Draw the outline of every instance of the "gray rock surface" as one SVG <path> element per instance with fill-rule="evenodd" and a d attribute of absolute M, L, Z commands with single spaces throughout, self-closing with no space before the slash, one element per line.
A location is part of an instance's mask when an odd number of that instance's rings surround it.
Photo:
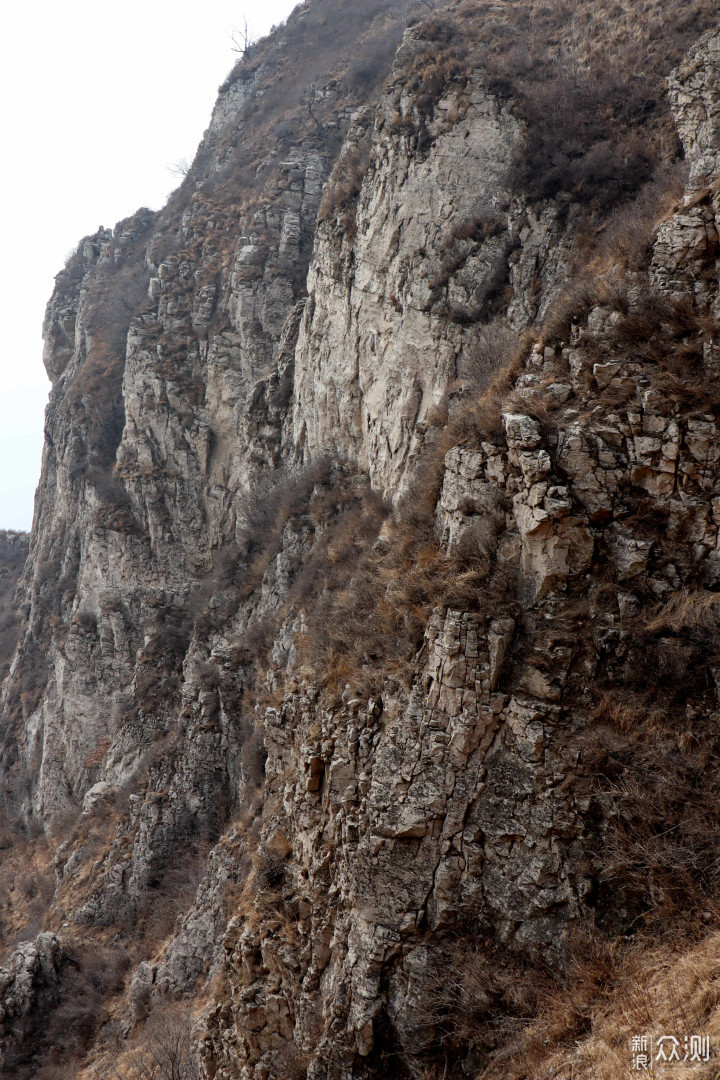
<path fill-rule="evenodd" d="M 62 975 L 62 969 L 65 958 L 57 936 L 53 933 L 41 933 L 35 940 L 18 943 L 4 967 L 0 967 L 0 1067 L 4 1068 L 12 1065 L 17 1059 L 17 1054 L 29 1049 L 25 1038 L 32 1028 L 26 1028 L 24 1024 L 42 1015 L 43 1010 L 51 1007 Z"/>
<path fill-rule="evenodd" d="M 566 332 L 527 345 L 511 379 L 494 394 L 495 421 L 481 437 L 459 437 L 439 459 L 439 487 L 430 517 L 442 555 L 460 576 L 469 564 L 484 583 L 467 611 L 447 602 L 434 608 L 415 659 L 369 698 L 352 672 L 342 696 L 319 688 L 301 648 L 309 617 L 334 569 L 347 557 L 342 535 L 358 546 L 368 485 L 391 500 L 414 489 L 423 455 L 435 453 L 444 408 L 461 419 L 465 393 L 492 373 L 465 378 L 488 327 L 533 328 L 566 283 L 580 208 L 528 202 L 508 188 L 506 172 L 523 131 L 480 70 L 440 99 L 420 146 L 414 101 L 395 72 L 377 106 L 336 108 L 336 83 L 323 87 L 325 132 L 270 144 L 248 190 L 221 186 L 239 132 L 250 141 L 261 68 L 223 91 L 193 173 L 165 212 L 145 212 L 85 239 L 58 279 L 45 321 L 46 365 L 53 382 L 35 530 L 19 594 L 23 619 L 19 648 L 2 691 L 1 772 L 12 821 L 70 833 L 58 850 L 56 907 L 67 934 L 135 932 L 148 949 L 127 980 L 123 1024 L 140 1026 L 162 996 L 204 995 L 203 1070 L 217 1080 L 269 1080 L 295 1069 L 312 1080 L 368 1080 L 382 1073 L 387 1038 L 407 1063 L 427 1034 L 430 984 L 462 936 L 540 964 L 557 964 L 566 936 L 599 905 L 596 857 L 607 822 L 582 739 L 592 719 L 588 687 L 601 675 L 625 676 L 640 588 L 660 603 L 691 584 L 720 582 L 720 453 L 716 416 L 694 398 L 663 393 L 654 364 L 619 338 L 623 315 L 608 299 L 573 312 Z M 650 274 L 656 288 L 709 310 L 717 297 L 715 258 L 718 37 L 710 34 L 669 84 L 692 175 L 685 204 L 658 230 Z M 57 977 L 63 945 L 50 932 L 18 947 L 0 977 L 2 1017 L 28 1016 Z M 357 200 L 336 200 L 337 168 L 367 148 Z M 398 66 L 419 47 L 421 26 L 406 33 Z M 396 543 L 393 521 L 386 519 L 373 552 Z M 707 340 L 704 372 L 716 375 L 715 344 Z M 340 150 L 324 136 L 337 122 Z M 704 686 L 693 708 L 709 710 Z"/>
<path fill-rule="evenodd" d="M 332 450 L 347 456 L 370 474 L 373 485 L 391 497 L 404 488 L 423 444 L 427 418 L 442 405 L 452 384 L 471 364 L 482 328 L 504 288 L 514 296 L 505 316 L 519 330 L 544 312 L 565 278 L 575 212 L 562 224 L 555 206 L 530 207 L 509 192 L 505 175 L 520 138 L 520 126 L 509 107 L 488 90 L 483 72 L 477 71 L 466 88 L 440 100 L 430 127 L 430 146 L 419 156 L 411 120 L 414 103 L 401 86 L 387 88 L 375 121 L 369 163 L 349 231 L 344 208 L 319 224 L 308 282 L 308 296 L 296 351 L 293 438 L 302 461 Z M 407 52 L 418 46 L 410 33 L 398 55 L 397 66 L 408 62 Z"/>

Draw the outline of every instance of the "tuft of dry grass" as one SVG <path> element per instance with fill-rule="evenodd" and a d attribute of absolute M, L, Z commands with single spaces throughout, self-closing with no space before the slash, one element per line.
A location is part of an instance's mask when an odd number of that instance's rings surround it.
<path fill-rule="evenodd" d="M 2 869 L 0 873 L 0 952 L 7 953 L 20 941 L 32 939 L 45 928 L 47 915 L 55 890 L 55 876 L 53 862 L 54 850 L 43 836 L 25 837 L 5 829 L 0 836 L 0 850 L 2 854 Z"/>
<path fill-rule="evenodd" d="M 684 939 L 658 943 L 649 937 L 611 940 L 599 937 L 591 927 L 579 927 L 569 936 L 563 966 L 543 971 L 526 967 L 516 958 L 481 948 L 457 945 L 431 963 L 417 988 L 419 1004 L 412 1046 L 403 1047 L 404 1056 L 416 1065 L 424 1061 L 428 1080 L 448 1076 L 448 1063 L 464 1061 L 463 1074 L 478 1080 L 572 1080 L 626 1080 L 633 1075 L 632 1039 L 643 1035 L 655 1046 L 660 1035 L 675 1034 L 684 1053 L 684 1036 L 709 1035 L 712 1061 L 676 1064 L 671 1075 L 686 1080 L 707 1080 L 716 1074 L 720 1045 L 720 933 L 705 930 L 700 941 Z M 648 1076 L 666 1075 L 652 1066 Z"/>
<path fill-rule="evenodd" d="M 720 934 L 712 932 L 697 944 L 681 943 L 673 947 L 655 946 L 647 940 L 617 949 L 598 972 L 596 952 L 577 962 L 572 973 L 572 982 L 565 993 L 548 1002 L 541 1018 L 523 1032 L 520 1039 L 480 1073 L 479 1080 L 499 1077 L 499 1066 L 506 1080 L 524 1080 L 549 1076 L 578 1080 L 625 1080 L 633 1074 L 632 1038 L 646 1035 L 656 1048 L 659 1036 L 672 1035 L 679 1038 L 681 1058 L 684 1053 L 684 1036 L 709 1036 L 711 1048 L 711 1061 L 673 1063 L 670 1074 L 678 1080 L 706 1080 L 717 1074 L 717 1060 L 720 1055 Z M 572 1019 L 579 1012 L 585 1015 L 585 1030 L 579 1032 Z M 667 1075 L 653 1061 L 647 1076 Z"/>
<path fill-rule="evenodd" d="M 705 590 L 685 587 L 672 595 L 668 601 L 661 605 L 645 625 L 646 633 L 651 634 L 667 632 L 686 635 L 717 646 L 720 642 L 720 594 Z"/>

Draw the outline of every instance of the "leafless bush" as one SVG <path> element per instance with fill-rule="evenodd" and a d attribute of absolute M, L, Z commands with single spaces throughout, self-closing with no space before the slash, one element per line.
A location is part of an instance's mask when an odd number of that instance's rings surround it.
<path fill-rule="evenodd" d="M 151 1015 L 135 1036 L 137 1046 L 130 1067 L 132 1080 L 200 1080 L 200 1071 L 196 1045 L 192 1032 L 192 1014 L 186 1004 L 164 1001 L 156 1003 Z"/>
<path fill-rule="evenodd" d="M 0 1077 L 4 1080 L 29 1080 L 36 1077 L 61 1077 L 66 1066 L 75 1074 L 83 1055 L 95 1035 L 104 1004 L 108 997 L 120 992 L 130 962 L 123 949 L 102 947 L 84 951 L 66 950 L 62 959 L 57 983 L 40 988 L 37 1005 L 29 1014 L 17 1019 L 11 1032 L 11 1042 L 5 1044 Z"/>
<path fill-rule="evenodd" d="M 437 13 L 422 22 L 418 36 L 424 47 L 413 54 L 407 66 L 398 76 L 412 95 L 412 106 L 421 123 L 432 117 L 436 104 L 452 85 L 459 89 L 466 81 L 471 72 L 470 45 L 464 24 L 448 15 Z"/>
<path fill-rule="evenodd" d="M 588 236 L 584 236 L 581 230 L 578 236 L 578 250 L 584 260 L 594 260 L 596 267 L 612 267 L 615 272 L 621 270 L 638 271 L 648 266 L 658 225 L 681 200 L 687 179 L 687 164 L 676 160 L 668 164 L 662 163 L 654 172 L 651 179 L 643 185 L 634 197 L 613 208 L 599 230 L 592 228 Z M 617 297 L 619 311 L 628 300 L 620 292 Z"/>
<path fill-rule="evenodd" d="M 259 890 L 272 891 L 281 886 L 285 878 L 287 855 L 277 851 L 273 851 L 261 846 L 254 860 L 256 868 L 256 880 Z"/>
<path fill-rule="evenodd" d="M 519 345 L 519 336 L 503 319 L 499 318 L 481 327 L 474 338 L 466 347 L 459 362 L 459 377 L 468 379 L 478 389 L 486 386 L 491 375 L 506 364 L 517 350 Z"/>
<path fill-rule="evenodd" d="M 674 728 L 646 695 L 615 685 L 601 694 L 595 711 L 595 725 L 580 740 L 586 767 L 598 777 L 597 790 L 605 822 L 594 857 L 598 882 L 595 903 L 597 922 L 612 932 L 625 932 L 643 926 L 656 933 L 681 935 L 701 928 L 707 911 L 716 911 L 717 888 L 720 881 L 720 793 L 718 789 L 718 761 L 714 732 L 707 721 L 697 721 L 692 731 Z"/>
<path fill-rule="evenodd" d="M 553 197 L 561 191 L 570 192 L 598 208 L 606 208 L 635 191 L 651 176 L 656 161 L 651 135 L 642 129 L 622 131 L 620 109 L 628 110 L 627 124 L 639 124 L 644 102 L 639 93 L 633 108 L 627 97 L 621 102 L 620 81 L 627 92 L 627 83 L 617 72 L 614 83 L 609 75 L 604 78 L 584 81 L 573 74 L 559 72 L 545 83 L 529 85 L 523 106 L 528 122 L 528 139 L 516 158 L 511 176 L 516 186 L 536 198 Z"/>
<path fill-rule="evenodd" d="M 509 103 L 526 127 L 527 135 L 511 167 L 510 179 L 518 189 L 538 200 L 564 193 L 602 213 L 631 196 L 678 147 L 665 89 L 665 78 L 695 40 L 717 22 L 713 0 L 688 0 L 680 20 L 670 4 L 654 3 L 625 5 L 621 19 L 613 6 L 588 0 L 529 1 L 520 5 L 504 5 L 501 20 L 491 2 L 468 0 L 457 11 L 461 34 L 452 32 L 449 18 L 438 12 L 415 31 L 432 40 L 433 56 L 414 56 L 406 74 L 420 101 L 420 111 L 431 109 L 439 94 L 461 86 L 466 71 L 482 66 L 490 88 Z"/>
<path fill-rule="evenodd" d="M 97 613 L 90 611 L 78 611 L 73 617 L 72 622 L 73 626 L 85 633 L 91 634 L 97 632 Z"/>
<path fill-rule="evenodd" d="M 463 219 L 454 226 L 452 232 L 453 237 L 460 240 L 469 239 L 477 242 L 481 242 L 504 231 L 506 227 L 506 216 L 488 207 L 477 212 Z"/>
<path fill-rule="evenodd" d="M 272 1076 L 278 1080 L 305 1080 L 311 1056 L 307 1051 L 302 1050 L 293 1043 L 288 1041 L 282 1048 L 274 1050 L 271 1055 L 272 1069 Z"/>
<path fill-rule="evenodd" d="M 370 159 L 370 135 L 357 144 L 340 157 L 325 188 L 318 216 L 321 221 L 337 216 L 347 235 L 351 235 L 355 219 L 355 205 Z"/>

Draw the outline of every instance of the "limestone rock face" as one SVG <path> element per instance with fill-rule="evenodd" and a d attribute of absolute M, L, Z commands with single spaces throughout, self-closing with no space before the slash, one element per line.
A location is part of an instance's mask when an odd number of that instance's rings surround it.
<path fill-rule="evenodd" d="M 365 701 L 346 691 L 343 707 L 331 709 L 308 688 L 266 713 L 267 783 L 275 801 L 266 836 L 282 833 L 293 847 L 276 882 L 258 889 L 251 911 L 232 919 L 225 941 L 228 996 L 209 1017 L 206 1068 L 212 1077 L 255 1076 L 257 1067 L 271 1075 L 290 1031 L 308 1077 L 381 1075 L 387 1024 L 409 1059 L 432 1027 L 431 985 L 462 925 L 501 942 L 513 951 L 551 958 L 569 927 L 599 901 L 592 862 L 602 841 L 602 810 L 586 758 L 588 685 L 635 662 L 629 629 L 644 590 L 662 602 L 683 585 L 717 580 L 718 524 L 713 495 L 718 489 L 715 419 L 658 391 L 649 361 L 629 355 L 616 330 L 622 314 L 599 305 L 577 321 L 567 341 L 532 348 L 502 414 L 502 429 L 477 447 L 455 446 L 446 455 L 436 516 L 438 536 L 448 555 L 470 550 L 488 566 L 488 599 L 478 598 L 483 614 L 435 610 L 408 690 Z M 681 212 L 660 228 L 652 261 L 656 281 L 669 282 L 668 251 L 675 251 L 675 284 L 709 268 L 683 240 L 687 225 Z M 395 455 L 389 436 L 382 451 L 371 451 L 370 424 L 358 422 L 351 432 L 362 461 L 378 461 L 377 483 L 396 476 L 406 449 Z M 330 347 L 315 370 L 329 388 L 347 387 L 335 417 L 355 416 L 364 398 L 359 370 L 348 381 L 329 375 Z M 714 87 L 715 35 L 697 49 L 692 116 L 704 117 L 703 88 Z M 493 582 L 504 572 L 517 580 L 516 607 L 492 602 Z M 367 296 L 347 301 L 342 326 L 355 328 Z M 330 303 L 311 317 L 330 335 Z M 309 346 L 307 315 L 297 352 L 319 357 Z M 607 607 L 601 568 L 615 583 L 614 599 Z M 404 415 L 404 398 L 395 412 L 377 409 L 394 423 Z M 668 523 L 660 531 L 647 529 L 648 514 Z M 691 120 L 682 131 L 692 160 Z M 698 691 L 712 720 L 716 703 Z M 385 366 L 377 366 L 372 379 L 385 379 Z M 317 276 L 315 298 L 326 287 Z"/>
<path fill-rule="evenodd" d="M 334 213 L 322 223 L 311 260 L 310 243 L 333 150 L 329 139 L 308 137 L 274 150 L 264 187 L 236 207 L 223 183 L 223 165 L 238 137 L 254 138 L 250 81 L 223 91 L 192 174 L 160 215 L 146 211 L 84 240 L 57 281 L 44 324 L 46 366 L 53 381 L 37 522 L 23 590 L 27 620 L 14 672 L 5 690 L 4 765 L 25 795 L 21 812 L 50 824 L 71 813 L 100 782 L 120 789 L 151 773 L 163 801 L 131 803 L 133 846 L 77 914 L 80 921 L 115 918 L 168 858 L 175 839 L 206 830 L 235 801 L 245 782 L 233 746 L 240 673 L 230 694 L 200 686 L 197 671 L 209 662 L 229 662 L 228 640 L 278 610 L 308 549 L 308 535 L 286 536 L 260 595 L 237 610 L 237 569 L 253 559 L 244 538 L 271 487 L 287 475 L 300 476 L 327 455 L 337 456 L 390 495 L 406 483 L 410 464 L 425 441 L 427 412 L 444 398 L 473 342 L 463 323 L 483 317 L 504 282 L 516 284 L 512 319 L 521 326 L 546 304 L 560 280 L 570 233 L 552 205 L 533 211 L 510 199 L 502 180 L 518 136 L 518 124 L 477 75 L 463 95 L 441 99 L 429 149 L 421 153 L 394 117 L 412 116 L 413 100 L 391 84 L 377 109 L 336 110 L 331 86 L 323 97 L 326 118 L 351 127 L 340 160 L 370 140 L 370 160 L 356 213 L 357 247 L 351 258 Z M 401 68 L 418 44 L 419 30 L 409 32 L 397 62 Z M 537 269 L 544 288 L 523 286 L 527 258 Z M 222 639 L 192 628 L 207 611 Z M 457 323 L 448 314 L 452 305 L 467 312 Z M 183 766 L 163 753 L 171 743 Z M 455 253 L 453 268 L 446 266 L 448 242 Z M 251 82 L 262 83 L 262 64 Z"/>
<path fill-rule="evenodd" d="M 177 680 L 193 621 L 212 599 L 213 552 L 235 542 L 259 474 L 271 473 L 283 462 L 282 429 L 290 389 L 298 288 L 310 254 L 298 238 L 311 233 L 322 187 L 324 153 L 297 147 L 276 171 L 279 199 L 271 209 L 253 207 L 246 222 L 230 234 L 218 224 L 218 239 L 207 228 L 209 204 L 199 189 L 186 196 L 180 224 L 145 213 L 85 241 L 59 279 L 45 319 L 46 363 L 54 383 L 45 430 L 48 438 L 33 555 L 26 580 L 29 623 L 12 694 L 17 695 L 22 670 L 40 664 L 47 682 L 40 701 L 24 704 L 18 744 L 8 751 L 9 764 L 18 771 L 39 757 L 29 811 L 47 822 L 68 811 L 97 782 L 123 783 L 136 773 L 152 742 L 168 732 L 168 719 L 181 707 Z M 155 721 L 134 713 L 132 704 L 152 683 L 159 712 Z M 44 637 L 43 660 L 32 659 Z M 217 123 L 206 140 L 212 148 Z"/>
<path fill-rule="evenodd" d="M 720 47 L 716 35 L 710 34 L 701 40 L 691 51 L 685 62 L 669 78 L 669 93 L 678 130 L 690 170 L 687 191 L 681 209 L 659 228 L 653 263 L 653 277 L 663 289 L 677 296 L 693 295 L 717 316 L 717 292 L 702 273 L 702 267 L 715 258 L 720 241 L 719 236 L 718 199 L 716 189 L 720 166 L 718 155 L 720 124 L 720 95 L 717 78 L 720 67 Z"/>
<path fill-rule="evenodd" d="M 52 933 L 42 933 L 33 941 L 21 942 L 13 952 L 5 966 L 0 969 L 0 1068 L 12 1068 L 18 1060 L 18 1054 L 28 1050 L 27 1040 L 43 1011 L 50 1008 L 59 983 L 65 958 L 57 936 Z"/>
<path fill-rule="evenodd" d="M 18 629 L 18 617 L 16 597 L 16 590 L 29 550 L 29 534 L 12 531 L 0 530 L 0 679 L 5 677 L 17 645 Z"/>
<path fill-rule="evenodd" d="M 454 380 L 465 377 L 477 346 L 478 328 L 500 310 L 518 330 L 542 314 L 566 276 L 568 247 L 577 207 L 563 218 L 556 205 L 530 207 L 508 190 L 507 171 L 522 134 L 509 106 L 488 90 L 483 72 L 477 71 L 465 89 L 440 100 L 426 136 L 429 145 L 420 153 L 413 125 L 414 102 L 402 85 L 388 87 L 377 115 L 368 154 L 370 159 L 349 229 L 347 209 L 329 215 L 319 224 L 308 282 L 308 296 L 296 351 L 293 438 L 302 461 L 332 450 L 347 455 L 369 473 L 374 486 L 393 497 L 406 483 L 423 442 L 428 416 L 442 404 Z M 420 44 L 409 31 L 395 63 L 400 70 Z M 366 137 L 366 116 L 348 133 L 350 151 Z M 509 306 L 502 303 L 503 290 L 513 296 Z"/>
<path fill-rule="evenodd" d="M 265 919 L 256 927 L 231 923 L 225 946 L 238 1034 L 248 1062 L 272 1053 L 291 1016 L 310 1012 L 318 993 L 333 1011 L 315 1059 L 318 1074 L 328 1067 L 327 1055 L 372 1055 L 374 1022 L 388 1009 L 404 1040 L 422 1036 L 422 1019 L 412 995 L 412 973 L 441 948 L 442 935 L 469 918 L 532 951 L 547 944 L 578 908 L 587 885 L 574 864 L 573 842 L 584 830 L 572 783 L 574 771 L 562 760 L 566 721 L 557 703 L 565 672 L 512 693 L 505 689 L 502 670 L 516 630 L 512 618 L 483 619 L 457 612 L 437 612 L 428 626 L 425 657 L 407 700 L 353 703 L 331 714 L 307 697 L 291 701 L 267 721 L 268 774 L 283 808 L 275 824 L 294 834 L 293 860 L 309 876 L 302 882 L 289 865 L 278 899 L 257 897 L 258 911 L 298 890 L 298 941 L 286 944 Z M 296 764 L 303 761 L 308 778 L 316 761 L 321 764 L 320 784 L 306 783 Z M 268 980 L 278 984 L 272 998 L 268 995 Z"/>
<path fill-rule="evenodd" d="M 438 308 L 454 302 L 481 311 L 488 296 L 505 280 L 512 239 L 507 227 L 481 244 L 460 240 L 456 266 L 445 267 L 452 246 L 452 228 L 481 215 L 478 193 L 493 193 L 485 211 L 507 221 L 508 198 L 502 178 L 518 136 L 516 121 L 480 84 L 471 92 L 464 118 L 453 124 L 444 120 L 457 101 L 445 101 L 437 119 L 437 134 L 426 156 L 419 159 L 406 135 L 393 131 L 393 114 L 401 92 L 386 95 L 374 135 L 370 163 L 356 211 L 356 237 L 350 251 L 346 231 L 331 218 L 320 226 L 309 282 L 309 295 L 297 350 L 293 438 L 305 454 L 314 455 L 343 439 L 342 450 L 370 470 L 376 485 L 394 492 L 418 440 L 416 428 L 439 403 L 457 372 L 457 357 L 466 336 L 461 326 L 438 316 Z"/>
<path fill-rule="evenodd" d="M 3 687 L 0 771 L 8 819 L 16 830 L 38 823 L 54 845 L 57 891 L 45 924 L 58 928 L 20 946 L 0 975 L 4 1025 L 31 1014 L 59 976 L 65 942 L 132 937 L 134 962 L 114 1012 L 121 1041 L 168 998 L 195 994 L 203 1004 L 202 1067 L 206 1078 L 346 1080 L 422 1074 L 423 1056 L 448 1019 L 437 988 L 457 975 L 453 950 L 550 967 L 561 962 L 565 942 L 587 919 L 629 932 L 639 913 L 602 875 L 602 850 L 618 810 L 597 788 L 598 687 L 625 686 L 652 657 L 661 677 L 703 670 L 682 706 L 687 724 L 717 723 L 716 693 L 702 646 L 670 624 L 669 607 L 692 589 L 712 593 L 720 583 L 720 457 L 717 410 L 664 363 L 692 351 L 684 302 L 702 319 L 717 305 L 716 202 L 718 35 L 707 35 L 669 85 L 691 172 L 686 202 L 659 225 L 649 269 L 631 271 L 624 306 L 610 287 L 579 300 L 567 286 L 583 210 L 569 198 L 533 202 L 511 187 L 508 170 L 526 132 L 485 70 L 448 84 L 425 116 L 402 75 L 434 33 L 432 20 L 407 30 L 384 91 L 371 102 L 348 94 L 334 68 L 288 120 L 273 76 L 293 41 L 283 33 L 225 86 L 190 175 L 161 213 L 146 211 L 84 240 L 59 277 L 45 321 L 46 363 L 53 383 L 36 520 L 19 596 L 19 644 Z M 346 602 L 347 636 L 391 617 L 424 620 L 401 670 L 370 649 L 357 671 L 342 652 L 321 670 L 308 638 Z M 650 286 L 663 317 L 637 348 L 627 345 Z M 432 559 L 448 589 L 425 607 L 419 572 Z M 705 330 L 697 363 L 705 381 L 717 376 L 717 345 Z M 392 559 L 415 526 L 423 539 L 398 576 Z M 559 297 L 569 308 L 553 332 L 542 321 Z M 289 19 L 299 37 L 316 6 L 304 4 Z M 478 403 L 492 372 L 513 357 L 502 380 Z M 0 537 L 17 555 L 25 541 Z M 267 107 L 273 137 L 258 123 Z"/>

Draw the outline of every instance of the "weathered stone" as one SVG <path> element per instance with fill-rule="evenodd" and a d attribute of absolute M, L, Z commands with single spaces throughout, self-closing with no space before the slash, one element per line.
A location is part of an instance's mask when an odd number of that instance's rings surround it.
<path fill-rule="evenodd" d="M 618 344 L 613 307 L 578 308 L 567 342 L 536 340 L 491 424 L 477 422 L 445 456 L 434 521 L 445 567 L 471 567 L 476 595 L 465 612 L 441 604 L 430 617 L 419 653 L 368 697 L 363 680 L 381 660 L 374 652 L 337 698 L 301 652 L 320 574 L 308 585 L 302 567 L 353 559 L 336 540 L 368 482 L 392 499 L 412 491 L 417 469 L 436 446 L 447 394 L 451 418 L 461 418 L 483 379 L 472 370 L 472 345 L 498 309 L 516 330 L 534 326 L 564 280 L 579 208 L 560 198 L 533 205 L 506 186 L 523 127 L 479 70 L 447 91 L 419 136 L 413 91 L 392 77 L 377 107 L 338 109 L 336 86 L 322 87 L 324 136 L 272 141 L 242 204 L 212 202 L 245 125 L 252 124 L 251 87 L 262 75 L 263 58 L 253 76 L 223 89 L 182 215 L 143 213 L 85 240 L 59 279 L 45 320 L 46 361 L 53 383 L 37 529 L 20 595 L 28 620 L 4 691 L 3 786 L 18 816 L 55 823 L 82 808 L 96 836 L 61 846 L 56 862 L 60 900 L 70 928 L 130 926 L 139 915 L 168 937 L 162 953 L 139 963 L 128 983 L 123 1022 L 142 1021 L 160 995 L 219 993 L 203 1019 L 205 1072 L 219 1080 L 268 1080 L 287 1067 L 316 1080 L 378 1076 L 378 1037 L 412 1040 L 433 961 L 448 963 L 446 944 L 467 926 L 498 947 L 555 964 L 568 926 L 588 914 L 604 812 L 580 750 L 595 672 L 625 672 L 644 586 L 664 601 L 690 585 L 720 583 L 720 445 L 715 417 L 654 384 L 656 367 Z M 718 40 L 711 34 L 669 83 L 692 179 L 686 202 L 658 230 L 650 276 L 656 286 L 717 314 L 711 266 L 719 242 L 713 191 L 718 179 Z M 0 977 L 0 1007 L 9 1026 L 51 999 L 64 960 L 50 933 L 18 946 Z M 356 199 L 333 201 L 329 130 L 339 131 L 340 166 L 370 156 Z M 474 241 L 449 231 L 476 217 L 482 198 L 498 226 Z M 178 895 L 170 930 L 149 897 Z M 386 521 L 362 573 L 396 536 Z M 399 63 L 421 48 L 421 28 L 409 28 Z M 305 484 L 319 495 L 308 512 L 292 501 Z M 114 302 L 112 341 L 101 332 L 99 313 Z M 706 340 L 702 354 L 714 378 L 716 346 Z M 183 868 L 191 850 L 201 866 L 195 878 Z M 640 269 L 628 305 L 646 285 Z M 381 602 L 393 605 L 393 578 Z M 346 461 L 320 468 L 326 454 Z"/>

